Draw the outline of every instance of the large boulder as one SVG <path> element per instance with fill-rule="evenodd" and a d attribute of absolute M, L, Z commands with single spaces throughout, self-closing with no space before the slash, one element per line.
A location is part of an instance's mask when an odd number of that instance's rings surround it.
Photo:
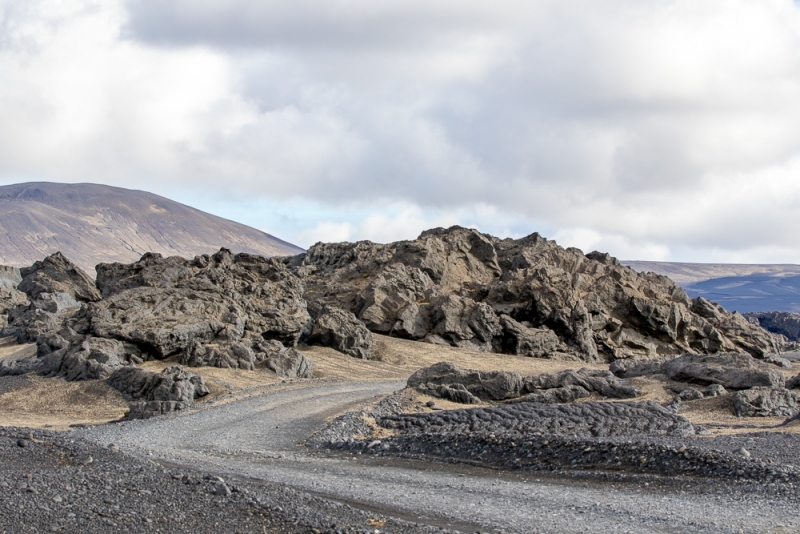
<path fill-rule="evenodd" d="M 313 378 L 313 365 L 305 356 L 302 352 L 293 348 L 289 348 L 282 351 L 274 352 L 269 355 L 263 362 L 264 366 L 273 371 L 279 376 L 290 379 L 301 378 Z"/>
<path fill-rule="evenodd" d="M 42 260 L 35 262 L 32 266 L 21 269 L 22 280 L 17 289 L 24 292 L 32 299 L 38 299 L 44 294 L 64 294 L 79 302 L 92 302 L 100 300 L 101 296 L 93 281 L 87 274 L 64 257 L 59 251 Z"/>
<path fill-rule="evenodd" d="M 460 384 L 471 394 L 481 399 L 494 400 L 503 400 L 519 396 L 522 388 L 522 377 L 517 373 L 502 371 L 490 371 L 462 370 L 456 364 L 448 362 L 440 362 L 429 367 L 420 369 L 411 375 L 407 382 L 407 387 L 419 387 L 428 392 L 438 385 L 454 386 Z"/>
<path fill-rule="evenodd" d="M 755 387 L 750 389 L 736 392 L 733 396 L 734 411 L 737 416 L 746 416 L 750 417 L 757 416 L 773 416 L 790 417 L 796 415 L 800 409 L 800 395 L 787 389 L 779 387 Z"/>
<path fill-rule="evenodd" d="M 711 355 L 686 355 L 667 361 L 664 365 L 664 371 L 668 378 L 681 382 L 690 382 L 704 385 L 719 384 L 728 389 L 741 390 L 760 386 L 773 387 L 783 387 L 785 382 L 785 375 L 778 370 L 753 358 L 747 354 L 728 353 Z"/>
<path fill-rule="evenodd" d="M 314 323 L 313 328 L 308 339 L 308 344 L 326 346 L 356 358 L 367 360 L 371 359 L 371 350 L 373 342 L 372 333 L 350 312 L 331 306 L 325 306 L 319 313 Z"/>
<path fill-rule="evenodd" d="M 499 320 L 502 327 L 502 337 L 500 346 L 502 351 L 507 353 L 535 357 L 569 358 L 567 350 L 562 344 L 556 333 L 546 327 L 534 328 L 516 321 L 504 313 Z"/>
<path fill-rule="evenodd" d="M 67 343 L 63 340 L 57 341 L 50 339 L 50 343 L 65 344 L 64 348 L 60 348 L 40 357 L 42 363 L 38 371 L 45 376 L 63 376 L 67 381 L 98 379 L 106 379 L 119 368 L 133 362 L 141 363 L 143 359 L 140 351 L 136 345 L 115 339 L 108 339 L 88 336 Z"/>
<path fill-rule="evenodd" d="M 663 374 L 669 379 L 681 382 L 689 382 L 703 385 L 718 384 L 727 389 L 747 389 L 758 386 L 775 387 L 783 387 L 785 383 L 785 375 L 773 366 L 746 354 L 736 353 L 720 353 L 708 355 L 687 354 L 676 358 L 660 360 L 638 361 L 618 361 L 611 364 L 610 369 L 617 377 L 628 378 L 658 374 Z"/>
<path fill-rule="evenodd" d="M 202 377 L 176 366 L 166 368 L 159 373 L 132 366 L 118 368 L 105 382 L 121 392 L 125 400 L 134 401 L 131 405 L 130 418 L 146 418 L 177 410 L 185 409 L 191 406 L 195 399 L 207 395 L 209 391 Z"/>

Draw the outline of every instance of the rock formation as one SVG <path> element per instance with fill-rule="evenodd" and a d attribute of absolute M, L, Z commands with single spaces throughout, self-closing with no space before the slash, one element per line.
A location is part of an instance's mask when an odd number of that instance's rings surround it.
<path fill-rule="evenodd" d="M 407 381 L 407 386 L 433 396 L 467 404 L 479 404 L 481 400 L 502 401 L 513 399 L 513 402 L 570 402 L 579 398 L 587 397 L 595 392 L 603 396 L 613 398 L 632 398 L 642 394 L 636 387 L 625 384 L 609 371 L 588 369 L 568 370 L 553 374 L 543 374 L 523 377 L 517 373 L 505 371 L 490 371 L 462 370 L 455 364 L 448 362 L 440 362 L 431 366 L 417 370 Z"/>
<path fill-rule="evenodd" d="M 788 312 L 754 312 L 744 314 L 745 318 L 752 323 L 756 324 L 773 333 L 785 336 L 789 341 L 800 341 L 800 313 Z"/>
<path fill-rule="evenodd" d="M 495 238 L 469 229 L 455 228 L 424 231 L 418 239 L 382 245 L 364 241 L 356 243 L 316 244 L 303 254 L 285 260 L 289 268 L 304 282 L 306 300 L 351 311 L 373 332 L 478 350 L 587 361 L 655 358 L 690 353 L 745 352 L 759 358 L 782 351 L 785 340 L 748 322 L 740 314 L 730 313 L 703 298 L 690 299 L 683 290 L 668 278 L 651 273 L 639 274 L 608 255 L 595 252 L 586 255 L 574 248 L 564 249 L 536 234 L 517 240 Z"/>

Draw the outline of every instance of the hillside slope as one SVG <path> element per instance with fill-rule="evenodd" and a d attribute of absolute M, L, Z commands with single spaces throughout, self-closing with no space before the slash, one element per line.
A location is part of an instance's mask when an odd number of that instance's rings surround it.
<path fill-rule="evenodd" d="M 209 214 L 151 193 L 95 184 L 63 184 L 39 182 L 0 186 L 0 265 L 27 266 L 58 250 L 88 272 L 93 273 L 95 264 L 102 262 L 133 262 L 147 252 L 155 252 L 167 256 L 175 255 L 189 258 L 224 247 L 236 252 L 244 252 L 266 256 L 293 255 L 302 252 L 300 248 L 253 228 Z"/>

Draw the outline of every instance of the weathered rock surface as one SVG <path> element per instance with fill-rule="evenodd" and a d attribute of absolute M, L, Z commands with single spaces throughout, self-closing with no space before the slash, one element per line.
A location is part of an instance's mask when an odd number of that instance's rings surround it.
<path fill-rule="evenodd" d="M 371 359 L 371 350 L 373 342 L 372 334 L 361 321 L 356 318 L 352 313 L 333 306 L 326 306 L 321 309 L 314 322 L 313 328 L 308 339 L 308 344 L 327 346 L 356 358 L 367 360 Z"/>
<path fill-rule="evenodd" d="M 204 344 L 194 338 L 185 348 L 180 360 L 180 364 L 190 367 L 208 366 L 212 367 L 253 370 L 255 367 L 255 355 L 251 347 L 237 342 L 218 344 Z"/>
<path fill-rule="evenodd" d="M 589 402 L 569 404 L 545 404 L 533 402 L 522 402 L 491 407 L 455 410 L 434 413 L 390 415 L 380 418 L 379 424 L 387 428 L 400 430 L 404 433 L 439 435 L 451 434 L 470 435 L 527 436 L 533 433 L 556 436 L 586 437 L 669 435 L 684 436 L 695 434 L 695 428 L 689 421 L 652 402 Z"/>
<path fill-rule="evenodd" d="M 727 389 L 746 389 L 759 386 L 776 387 L 784 387 L 785 376 L 772 366 L 756 359 L 747 354 L 723 353 L 724 354 L 705 355 L 689 354 L 667 360 L 635 362 L 612 362 L 610 369 L 617 377 L 628 378 L 663 373 L 670 379 L 681 382 L 688 382 L 705 385 L 718 384 Z"/>
<path fill-rule="evenodd" d="M 429 367 L 419 369 L 407 380 L 407 386 L 437 397 L 465 403 L 479 403 L 480 399 L 496 401 L 511 399 L 522 401 L 545 402 L 568 402 L 588 396 L 593 392 L 612 398 L 632 398 L 642 394 L 637 388 L 623 383 L 609 371 L 588 369 L 568 370 L 553 374 L 545 374 L 523 377 L 517 373 L 505 371 L 490 371 L 462 370 L 455 364 L 448 362 L 440 362 Z"/>
<path fill-rule="evenodd" d="M 746 352 L 757 357 L 780 352 L 787 342 L 704 299 L 691 300 L 682 289 L 667 278 L 652 273 L 638 274 L 608 255 L 594 252 L 585 255 L 575 248 L 564 249 L 536 234 L 517 240 L 502 240 L 468 229 L 454 227 L 423 232 L 418 239 L 382 245 L 366 242 L 313 245 L 308 252 L 286 260 L 287 266 L 303 280 L 307 300 L 352 311 L 373 332 L 481 350 L 588 361 L 666 357 L 685 353 Z"/>
<path fill-rule="evenodd" d="M 268 357 L 264 360 L 264 366 L 272 370 L 279 376 L 292 379 L 297 378 L 313 378 L 313 364 L 304 356 L 302 352 L 293 348 L 290 348 L 270 353 Z"/>
<path fill-rule="evenodd" d="M 589 393 L 596 392 L 606 397 L 615 398 L 633 398 L 642 394 L 637 387 L 622 383 L 611 371 L 588 369 L 584 368 L 577 371 L 571 370 L 566 370 L 553 374 L 546 373 L 523 378 L 523 391 L 534 393 L 538 391 L 575 386 L 580 387 Z"/>
<path fill-rule="evenodd" d="M 27 268 L 19 269 L 21 280 L 15 288 L 0 290 L 0 297 L 8 292 L 8 297 L 3 299 L 0 307 L 8 307 L 6 322 L 0 335 L 16 337 L 19 343 L 38 342 L 43 338 L 58 331 L 64 318 L 85 303 L 100 300 L 100 295 L 93 282 L 84 272 L 59 253 L 55 253 Z M 16 279 L 14 271 L 5 269 L 5 285 L 7 286 Z M 18 303 L 13 308 L 9 305 L 14 302 Z M 27 297 L 22 299 L 21 292 Z"/>
<path fill-rule="evenodd" d="M 755 387 L 751 389 L 737 392 L 733 395 L 734 412 L 738 416 L 746 416 L 750 417 L 757 416 L 779 416 L 788 417 L 793 416 L 800 411 L 800 396 L 792 391 L 781 387 Z"/>
<path fill-rule="evenodd" d="M 586 389 L 577 385 L 566 385 L 568 386 L 558 387 L 550 389 L 538 390 L 518 398 L 507 401 L 510 403 L 527 402 L 546 403 L 569 403 L 581 398 L 589 397 L 592 394 Z"/>
<path fill-rule="evenodd" d="M 420 369 L 410 376 L 407 382 L 408 387 L 416 387 L 420 386 L 425 390 L 436 390 L 435 386 L 442 385 L 450 386 L 461 385 L 472 395 L 478 398 L 498 401 L 518 397 L 522 389 L 522 377 L 517 373 L 502 371 L 487 371 L 463 370 L 453 363 L 447 362 L 440 362 L 429 367 Z"/>
<path fill-rule="evenodd" d="M 7 325 L 7 316 L 10 311 L 21 305 L 27 304 L 29 299 L 25 293 L 16 288 L 22 281 L 20 269 L 0 265 L 0 333 Z"/>
<path fill-rule="evenodd" d="M 134 401 L 131 405 L 130 418 L 145 418 L 191 407 L 195 399 L 207 395 L 209 391 L 202 377 L 189 372 L 178 366 L 171 366 L 158 373 L 132 366 L 125 366 L 118 369 L 108 377 L 107 383 L 121 392 L 126 400 Z"/>
<path fill-rule="evenodd" d="M 791 341 L 800 341 L 800 313 L 790 312 L 753 312 L 743 314 L 745 318 L 752 322 L 773 333 L 784 336 Z"/>

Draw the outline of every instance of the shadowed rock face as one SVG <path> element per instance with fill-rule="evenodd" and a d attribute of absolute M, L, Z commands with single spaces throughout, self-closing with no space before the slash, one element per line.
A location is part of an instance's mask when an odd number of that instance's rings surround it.
<path fill-rule="evenodd" d="M 373 332 L 478 350 L 587 361 L 654 358 L 689 353 L 746 352 L 758 358 L 781 351 L 786 341 L 704 299 L 690 299 L 683 290 L 668 278 L 651 273 L 639 274 L 608 255 L 594 252 L 586 255 L 574 248 L 565 249 L 536 234 L 517 240 L 496 238 L 468 229 L 456 227 L 426 231 L 417 239 L 383 245 L 367 242 L 313 245 L 308 252 L 286 260 L 290 269 L 304 281 L 306 299 L 352 311 Z"/>
<path fill-rule="evenodd" d="M 790 312 L 756 312 L 743 314 L 749 321 L 760 326 L 765 329 L 776 334 L 785 335 L 790 341 L 800 341 L 800 313 Z"/>

